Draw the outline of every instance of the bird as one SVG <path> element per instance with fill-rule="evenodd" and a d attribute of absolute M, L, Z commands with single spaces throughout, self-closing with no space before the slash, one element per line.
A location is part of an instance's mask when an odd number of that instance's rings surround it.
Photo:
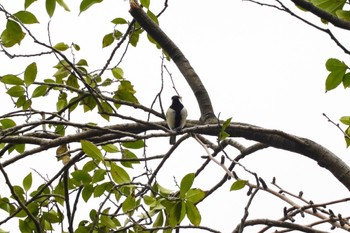
<path fill-rule="evenodd" d="M 171 130 L 179 131 L 185 126 L 187 117 L 187 111 L 181 101 L 181 97 L 176 95 L 171 98 L 172 99 L 172 103 L 168 109 L 166 113 L 166 121 L 169 128 Z M 170 145 L 174 145 L 176 141 L 176 135 L 171 135 L 170 138 Z"/>

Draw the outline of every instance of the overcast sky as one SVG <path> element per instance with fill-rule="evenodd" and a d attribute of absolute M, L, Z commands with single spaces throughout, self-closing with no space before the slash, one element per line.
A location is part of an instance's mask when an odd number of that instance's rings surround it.
<path fill-rule="evenodd" d="M 286 13 L 244 1 L 234 0 L 205 1 L 183 0 L 170 0 L 168 9 L 160 18 L 160 25 L 168 35 L 181 49 L 201 78 L 209 93 L 216 113 L 223 119 L 231 117 L 236 122 L 242 122 L 272 129 L 276 129 L 313 140 L 331 150 L 347 163 L 350 161 L 341 132 L 328 122 L 321 114 L 325 113 L 336 122 L 341 116 L 349 114 L 346 100 L 350 97 L 348 91 L 341 87 L 325 94 L 325 81 L 327 74 L 324 64 L 328 58 L 335 57 L 350 63 L 348 58 L 327 35 L 299 21 Z M 333 178 L 332 174 L 319 167 L 315 162 L 298 155 L 274 149 L 267 149 L 249 157 L 241 162 L 268 182 L 275 176 L 282 187 L 297 194 L 300 190 L 304 191 L 305 197 L 320 202 L 348 196 L 347 190 Z M 51 36 L 53 44 L 63 41 L 67 43 L 75 42 L 82 47 L 76 58 L 87 58 L 91 71 L 100 68 L 108 57 L 111 48 L 101 49 L 102 37 L 113 30 L 113 25 L 106 22 L 121 16 L 131 21 L 131 17 L 128 13 L 128 2 L 106 0 L 78 16 L 78 5 L 73 1 L 65 0 L 73 12 L 69 14 L 58 8 L 51 22 Z M 124 70 L 125 77 L 133 83 L 137 91 L 136 95 L 142 104 L 149 106 L 160 88 L 160 51 L 150 44 L 144 34 L 138 48 L 130 48 L 121 66 Z M 202 212 L 203 218 L 202 224 L 226 232 L 231 231 L 243 214 L 243 207 L 247 201 L 246 191 L 228 192 L 230 184 L 226 184 L 221 193 L 208 198 L 211 211 Z M 166 164 L 158 180 L 169 188 L 174 188 L 173 175 L 178 181 L 187 173 L 194 172 L 203 161 L 200 157 L 204 153 L 199 146 L 193 147 L 194 141 L 189 139 Z M 180 74 L 172 63 L 167 63 L 189 114 L 189 119 L 196 119 L 200 117 L 195 97 Z M 283 217 L 283 204 L 278 206 L 271 204 L 269 196 L 261 193 L 254 202 L 251 212 L 252 217 L 273 218 Z M 17 71 L 31 63 L 20 59 L 15 62 L 0 54 L 0 75 Z M 208 177 L 199 179 L 196 183 L 199 187 L 211 185 L 220 180 L 225 173 L 220 167 L 212 165 L 208 171 Z M 31 26 L 38 37 L 47 42 L 46 23 L 48 19 L 47 14 L 38 14 L 41 24 Z M 2 5 L 11 12 L 22 9 L 22 1 L 5 0 Z M 170 104 L 170 98 L 174 93 L 170 80 L 166 78 L 163 103 Z M 328 26 L 319 24 L 319 19 L 288 4 L 290 9 L 324 27 Z M 349 40 L 349 35 L 342 31 L 329 26 L 334 32 L 344 43 Z M 38 67 L 42 79 L 47 78 L 53 73 L 53 69 Z M 35 12 L 43 11 L 42 1 L 37 1 L 28 10 Z M 51 164 L 47 169 L 43 168 L 43 174 L 49 173 L 49 167 L 57 164 L 54 157 L 46 162 Z M 153 0 L 151 7 L 156 14 L 163 5 L 156 6 L 157 1 Z M 57 63 L 38 59 L 38 64 L 47 64 L 50 68 Z M 154 154 L 166 152 L 164 148 L 154 148 Z M 1 29 L 6 25 L 2 14 L 0 20 Z M 29 39 L 27 50 L 35 49 Z M 11 101 L 6 101 L 6 107 L 13 108 Z M 38 169 L 43 167 L 37 164 L 30 166 Z M 2 109 L 0 115 L 10 111 Z M 8 172 L 19 175 L 17 170 Z M 252 143 L 237 139 L 248 145 Z M 204 209 L 205 205 L 200 204 L 199 208 Z M 252 178 L 247 174 L 241 173 L 248 178 Z"/>

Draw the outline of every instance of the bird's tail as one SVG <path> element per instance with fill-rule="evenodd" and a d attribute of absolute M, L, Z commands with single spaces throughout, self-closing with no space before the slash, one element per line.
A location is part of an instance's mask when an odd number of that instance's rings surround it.
<path fill-rule="evenodd" d="M 176 135 L 171 135 L 170 138 L 170 143 L 169 141 L 170 145 L 174 145 L 176 142 Z"/>

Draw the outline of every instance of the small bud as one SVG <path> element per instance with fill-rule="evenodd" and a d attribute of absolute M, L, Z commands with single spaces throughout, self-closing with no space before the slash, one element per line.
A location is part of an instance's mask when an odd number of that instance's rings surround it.
<path fill-rule="evenodd" d="M 222 154 L 220 163 L 222 166 L 225 162 L 225 156 L 223 155 Z"/>
<path fill-rule="evenodd" d="M 250 196 L 252 192 L 252 187 L 250 187 L 247 193 L 247 196 Z"/>
<path fill-rule="evenodd" d="M 276 179 L 277 178 L 273 177 L 272 182 L 272 184 L 275 184 Z"/>
<path fill-rule="evenodd" d="M 298 196 L 300 197 L 298 198 L 301 198 L 303 194 L 303 191 L 300 191 Z"/>
<path fill-rule="evenodd" d="M 266 189 L 268 188 L 264 180 L 260 177 L 259 176 L 259 180 L 260 182 L 263 187 L 263 189 L 267 190 Z"/>

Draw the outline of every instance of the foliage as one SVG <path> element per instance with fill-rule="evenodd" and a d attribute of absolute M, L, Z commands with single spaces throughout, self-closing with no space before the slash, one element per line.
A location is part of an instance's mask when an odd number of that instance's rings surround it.
<path fill-rule="evenodd" d="M 64 232 L 170 232 L 180 228 L 190 228 L 217 232 L 203 225 L 200 203 L 227 182 L 231 184 L 227 191 L 238 191 L 247 188 L 248 199 L 243 217 L 237 227 L 243 229 L 248 217 L 248 209 L 257 191 L 267 192 L 289 204 L 293 202 L 285 196 L 286 192 L 273 181 L 274 189 L 267 186 L 264 180 L 238 162 L 244 157 L 268 146 L 272 146 L 292 151 L 302 147 L 290 146 L 297 142 L 307 146 L 309 141 L 279 132 L 268 132 L 259 127 L 235 124 L 231 118 L 202 126 L 202 122 L 194 122 L 195 127 L 176 133 L 185 135 L 173 146 L 160 156 L 151 156 L 148 147 L 160 137 L 169 137 L 169 131 L 165 126 L 163 114 L 139 100 L 131 79 L 121 64 L 130 45 L 136 48 L 146 30 L 135 20 L 130 21 L 118 15 L 108 22 L 114 29 L 100 37 L 101 49 L 111 49 L 109 60 L 97 69 L 91 67 L 88 58 L 81 56 L 83 50 L 77 42 L 62 41 L 53 44 L 48 23 L 48 42 L 42 42 L 34 32 L 36 26 L 41 25 L 43 17 L 33 12 L 41 4 L 51 22 L 55 22 L 55 14 L 59 9 L 70 15 L 73 8 L 63 0 L 47 0 L 43 2 L 32 0 L 24 0 L 24 9 L 11 14 L 0 4 L 0 13 L 5 16 L 1 35 L 1 54 L 11 59 L 21 57 L 25 63 L 25 68 L 17 68 L 12 73 L 0 74 L 0 81 L 6 90 L 1 97 L 11 101 L 16 109 L 0 116 L 0 170 L 5 182 L 2 186 L 11 193 L 0 190 L 0 210 L 7 216 L 0 220 L 0 225 L 14 219 L 18 220 L 18 229 L 22 232 L 46 232 L 60 230 Z M 196 171 L 184 175 L 178 183 L 174 178 L 175 190 L 168 189 L 159 180 L 159 171 L 179 145 L 189 137 L 195 138 L 208 154 L 203 156 L 204 162 Z M 336 218 L 324 205 L 318 205 L 307 202 L 301 196 L 286 193 L 301 201 L 302 205 L 292 204 L 291 208 L 284 211 L 282 224 L 300 215 L 306 213 L 339 228 L 350 229 L 340 217 Z M 13 183 L 6 170 L 15 167 L 19 161 L 26 161 L 34 155 L 49 157 L 54 154 L 59 162 L 50 178 L 35 170 L 27 172 L 20 185 Z M 332 90 L 342 83 L 346 89 L 350 85 L 350 75 L 347 64 L 333 57 L 327 61 L 326 68 L 330 73 L 326 82 L 326 91 Z M 225 174 L 221 180 L 207 191 L 196 183 L 199 176 L 211 161 L 223 168 Z M 345 1 L 312 1 L 316 6 L 341 18 L 348 19 L 348 12 L 343 9 Z M 151 1 L 140 0 L 148 19 L 159 26 L 159 16 L 167 9 L 167 3 L 158 15 L 151 11 Z M 80 0 L 79 5 L 79 15 L 88 14 L 90 9 L 104 0 Z M 235 141 L 232 137 L 244 137 L 258 142 L 246 148 Z M 40 47 L 36 53 L 16 53 L 27 43 Z M 240 154 L 233 160 L 224 149 L 230 144 Z M 50 62 L 51 71 L 35 59 L 43 57 Z M 147 39 L 157 48 L 161 48 L 159 41 L 148 34 Z M 350 126 L 350 117 L 343 117 L 340 122 Z M 78 210 L 87 213 L 87 218 L 78 218 Z M 117 51 L 122 55 L 118 62 L 112 61 Z M 171 57 L 169 51 L 163 51 L 163 59 Z M 204 135 L 215 136 L 214 142 L 207 140 Z M 242 174 L 251 176 L 253 181 L 241 178 Z M 161 122 L 150 122 L 151 117 L 158 118 Z M 233 171 L 236 165 L 245 172 Z M 221 153 L 221 162 L 214 157 Z M 308 147 L 304 154 L 311 154 Z M 158 160 L 155 164 L 150 165 L 153 160 Z M 312 227 L 303 226 L 310 231 Z M 323 217 L 318 212 L 326 213 Z M 143 116 L 146 112 L 147 120 Z"/>
<path fill-rule="evenodd" d="M 94 123 L 84 124 L 67 124 L 61 121 L 65 116 L 72 116 L 76 112 L 96 112 L 99 116 L 108 121 L 113 117 L 124 119 L 117 111 L 123 106 L 141 108 L 132 83 L 126 79 L 123 69 L 117 66 L 107 69 L 110 75 L 104 75 L 106 67 L 98 74 L 92 74 L 88 69 L 88 61 L 83 58 L 76 62 L 67 59 L 68 53 L 78 53 L 81 47 L 75 43 L 60 42 L 53 45 L 38 42 L 27 25 L 38 24 L 40 18 L 29 11 L 35 1 L 25 0 L 25 10 L 11 14 L 1 7 L 2 12 L 8 16 L 6 26 L 1 35 L 1 41 L 3 48 L 9 49 L 17 45 L 20 46 L 26 38 L 31 37 L 45 48 L 51 49 L 48 55 L 53 54 L 59 58 L 54 67 L 55 71 L 50 78 L 42 79 L 38 74 L 42 69 L 36 62 L 32 62 L 19 74 L 1 74 L 0 82 L 5 86 L 7 94 L 15 104 L 18 111 L 26 115 L 30 112 L 34 115 L 42 113 L 32 109 L 36 99 L 57 96 L 55 112 L 46 117 L 42 114 L 42 123 L 48 125 L 50 129 L 43 128 L 43 137 L 38 144 L 47 143 L 46 137 L 51 134 L 55 138 L 68 136 L 71 128 L 76 128 L 82 135 L 85 130 L 100 130 L 114 134 L 121 134 L 119 141 L 114 138 L 101 141 L 88 137 L 81 137 L 80 144 L 75 150 L 71 149 L 70 143 L 64 140 L 57 144 L 56 157 L 63 162 L 64 167 L 55 177 L 37 186 L 33 186 L 33 176 L 32 172 L 23 178 L 22 185 L 8 184 L 11 189 L 11 196 L 7 197 L 1 194 L 0 205 L 2 210 L 8 213 L 8 219 L 19 218 L 19 228 L 21 232 L 44 232 L 56 229 L 63 223 L 68 220 L 68 232 L 108 232 L 113 229 L 126 230 L 130 232 L 138 232 L 150 225 L 156 228 L 163 227 L 169 231 L 183 221 L 186 216 L 194 226 L 199 226 L 202 218 L 196 205 L 206 194 L 200 189 L 192 187 L 195 177 L 194 173 L 186 175 L 182 180 L 178 193 L 166 189 L 151 180 L 147 183 L 139 182 L 136 177 L 131 177 L 133 167 L 141 163 L 135 152 L 145 147 L 144 141 L 139 139 L 136 134 L 120 130 L 104 129 Z M 102 40 L 102 48 L 110 46 L 115 42 L 122 44 L 128 37 L 132 46 L 137 46 L 139 35 L 142 31 L 135 24 L 117 16 L 112 22 L 115 26 L 126 25 L 130 28 L 125 32 L 116 29 L 111 33 L 106 34 Z M 7 117 L 1 117 L 1 134 L 5 137 L 17 137 L 19 133 L 28 135 L 37 126 L 33 124 L 26 130 L 20 120 L 10 113 Z M 73 221 L 79 198 L 88 204 L 93 198 L 102 202 L 97 210 L 93 205 L 89 211 L 89 219 L 81 220 L 73 230 Z M 58 5 L 69 13 L 70 9 L 63 0 L 46 0 L 45 7 L 48 16 L 53 18 Z M 1 148 L 8 152 L 31 153 L 27 143 L 22 144 L 1 142 Z M 82 0 L 80 6 L 81 14 L 97 3 L 102 1 Z M 149 9 L 150 1 L 141 1 L 145 7 Z M 148 9 L 148 14 L 157 20 L 156 16 Z M 75 199 L 74 208 L 70 210 L 72 203 L 71 198 Z M 80 161 L 80 169 L 75 165 L 76 161 Z M 114 203 L 113 208 L 105 202 Z M 115 161 L 110 156 L 121 158 Z M 45 54 L 30 55 L 39 57 Z M 111 93 L 108 97 L 105 93 Z M 138 224 L 133 223 L 137 219 Z"/>

